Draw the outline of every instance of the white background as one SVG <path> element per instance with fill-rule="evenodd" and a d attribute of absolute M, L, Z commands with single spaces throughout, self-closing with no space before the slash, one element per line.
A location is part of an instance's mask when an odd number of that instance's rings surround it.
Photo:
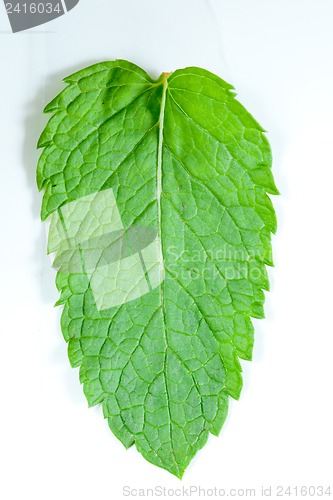
<path fill-rule="evenodd" d="M 1 286 L 0 403 L 0 497 L 4 499 L 120 499 L 125 484 L 133 488 L 163 486 L 170 488 L 193 485 L 223 488 L 256 488 L 259 494 L 262 485 L 327 485 L 332 482 L 332 427 L 333 273 L 332 269 L 333 121 L 333 2 L 329 0 L 82 0 L 74 10 L 53 22 L 25 33 L 12 35 L 2 1 L 0 7 L 0 51 L 1 55 L 0 106 L 1 181 L 0 186 L 0 282 Z M 272 290 L 266 301 L 266 320 L 256 322 L 256 340 L 253 363 L 244 363 L 244 388 L 240 402 L 231 401 L 229 416 L 219 438 L 211 436 L 205 448 L 197 454 L 181 482 L 165 471 L 147 463 L 134 448 L 126 451 L 109 430 L 100 408 L 88 409 L 78 379 L 78 371 L 70 368 L 59 325 L 60 310 L 52 308 L 57 297 L 51 265 L 45 254 L 45 230 L 39 220 L 40 195 L 35 188 L 36 142 L 46 120 L 41 110 L 63 87 L 61 79 L 74 71 L 94 62 L 123 57 L 140 65 L 153 75 L 191 65 L 202 66 L 218 74 L 236 87 L 239 99 L 268 131 L 274 155 L 274 175 L 282 195 L 274 199 L 280 228 L 273 242 L 276 267 L 270 271 Z"/>

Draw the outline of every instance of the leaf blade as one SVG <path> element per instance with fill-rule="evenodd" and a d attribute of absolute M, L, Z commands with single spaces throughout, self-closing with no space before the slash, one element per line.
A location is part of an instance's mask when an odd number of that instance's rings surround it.
<path fill-rule="evenodd" d="M 90 406 L 100 404 L 114 434 L 128 447 L 134 444 L 147 460 L 181 477 L 194 455 L 205 443 L 210 433 L 218 435 L 227 415 L 228 397 L 239 398 L 242 386 L 240 359 L 251 360 L 254 335 L 251 317 L 263 318 L 264 293 L 269 287 L 265 264 L 272 265 L 270 234 L 276 231 L 276 216 L 267 193 L 278 194 L 271 172 L 271 150 L 261 127 L 236 100 L 233 87 L 211 73 L 198 68 L 179 70 L 154 81 L 141 69 L 124 60 L 98 64 L 80 71 L 64 80 L 70 85 L 45 108 L 53 114 L 38 144 L 43 150 L 37 170 L 38 187 L 44 190 L 42 219 L 61 213 L 74 203 L 110 189 L 115 193 L 117 210 L 125 229 L 140 224 L 157 230 L 163 276 L 159 286 L 150 286 L 148 291 L 118 306 L 98 309 L 91 279 L 84 273 L 58 271 L 57 286 L 62 295 L 58 303 L 64 305 L 61 324 L 72 367 L 80 366 L 80 379 Z M 151 270 L 145 267 L 145 279 Z"/>

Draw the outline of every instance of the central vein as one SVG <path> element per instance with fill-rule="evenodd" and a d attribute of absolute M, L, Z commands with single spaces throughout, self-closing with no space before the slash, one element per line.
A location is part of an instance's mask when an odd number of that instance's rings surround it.
<path fill-rule="evenodd" d="M 159 135 L 158 152 L 157 175 L 157 197 L 158 219 L 158 230 L 160 249 L 160 265 L 162 266 L 162 270 L 164 270 L 164 264 L 162 244 L 162 235 L 161 224 L 162 220 L 161 213 L 161 206 L 162 184 L 162 174 L 163 152 L 164 126 L 164 122 L 166 101 L 166 97 L 168 85 L 168 73 L 164 73 L 162 76 L 163 80 L 163 88 L 159 121 Z"/>
<path fill-rule="evenodd" d="M 160 271 L 162 274 L 162 278 L 160 288 L 160 304 L 163 322 L 162 326 L 165 343 L 165 348 L 163 366 L 164 364 L 163 371 L 165 387 L 165 393 L 167 404 L 167 408 L 169 419 L 169 429 L 172 454 L 174 455 L 172 422 L 169 393 L 167 367 L 168 369 L 168 351 L 169 349 L 165 313 L 165 286 L 164 279 L 165 281 L 164 259 L 162 239 L 162 217 L 161 208 L 162 186 L 162 175 L 163 153 L 164 129 L 166 98 L 168 86 L 168 81 L 169 73 L 163 73 L 162 78 L 163 84 L 163 88 L 159 121 L 159 135 L 158 152 L 157 175 L 157 196 L 158 218 L 158 231 L 160 254 L 159 258 L 160 262 Z M 177 466 L 177 471 L 179 474 L 179 470 Z"/>

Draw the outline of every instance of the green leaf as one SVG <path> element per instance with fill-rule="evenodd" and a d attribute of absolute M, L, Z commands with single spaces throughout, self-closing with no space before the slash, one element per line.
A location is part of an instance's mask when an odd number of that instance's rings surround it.
<path fill-rule="evenodd" d="M 278 194 L 271 172 L 271 150 L 262 128 L 235 98 L 233 87 L 208 71 L 193 67 L 163 75 L 155 81 L 142 70 L 129 62 L 118 60 L 89 66 L 64 80 L 68 85 L 44 110 L 52 115 L 37 145 L 43 149 L 38 166 L 37 177 L 39 189 L 43 190 L 42 219 L 51 218 L 49 252 L 56 253 L 57 285 L 62 294 L 58 303 L 64 305 L 61 324 L 72 367 L 80 367 L 80 379 L 90 406 L 101 403 L 110 428 L 126 447 L 135 445 L 146 459 L 180 477 L 196 453 L 205 443 L 210 433 L 218 435 L 226 418 L 229 396 L 238 400 L 242 386 L 240 359 L 251 360 L 254 333 L 251 318 L 263 318 L 264 291 L 269 289 L 266 265 L 272 265 L 271 235 L 276 229 L 276 217 L 268 194 Z"/>

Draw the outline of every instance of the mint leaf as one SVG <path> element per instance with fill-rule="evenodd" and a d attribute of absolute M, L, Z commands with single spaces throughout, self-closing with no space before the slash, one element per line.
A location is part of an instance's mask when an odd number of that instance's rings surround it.
<path fill-rule="evenodd" d="M 112 61 L 91 66 L 65 79 L 68 85 L 44 110 L 52 115 L 37 145 L 43 149 L 38 166 L 37 177 L 39 189 L 44 191 L 41 219 L 51 218 L 49 251 L 56 253 L 57 285 L 62 294 L 58 303 L 64 305 L 61 324 L 72 367 L 80 367 L 80 379 L 90 406 L 101 403 L 110 428 L 126 447 L 135 445 L 147 460 L 181 477 L 192 458 L 205 443 L 210 433 L 218 435 L 226 418 L 229 397 L 239 398 L 242 386 L 240 358 L 250 361 L 253 344 L 253 328 L 250 317 L 263 318 L 264 290 L 270 289 L 265 266 L 272 265 L 271 235 L 276 229 L 276 218 L 268 193 L 278 194 L 271 172 L 271 151 L 262 128 L 235 98 L 233 88 L 218 77 L 202 69 L 192 67 L 163 75 L 155 82 L 141 69 L 127 61 Z"/>

